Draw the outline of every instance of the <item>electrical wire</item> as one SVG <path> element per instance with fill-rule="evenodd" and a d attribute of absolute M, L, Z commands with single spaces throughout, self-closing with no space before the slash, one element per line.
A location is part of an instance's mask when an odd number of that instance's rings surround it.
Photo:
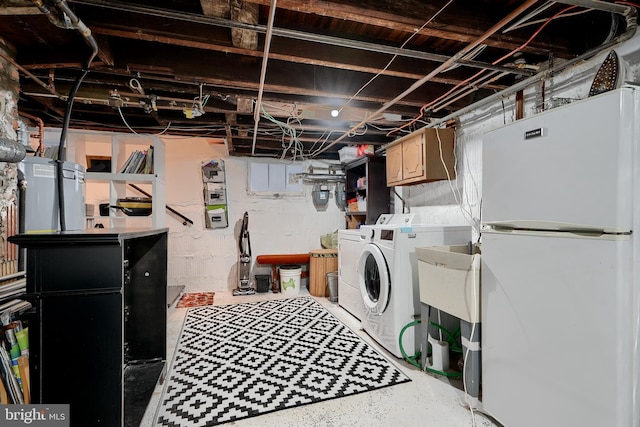
<path fill-rule="evenodd" d="M 351 96 L 339 110 L 340 113 L 343 108 L 347 105 L 356 97 L 370 84 L 389 68 L 398 56 L 396 53 L 388 62 L 384 68 L 373 76 L 370 80 L 365 83 L 355 94 Z M 428 25 L 451 4 L 454 0 L 450 0 L 431 17 L 417 30 L 408 38 L 407 38 L 399 48 L 402 49 L 417 35 Z"/>
<path fill-rule="evenodd" d="M 300 133 L 291 125 L 290 121 L 295 120 L 301 127 L 302 124 L 298 115 L 294 115 L 289 117 L 285 123 L 277 119 L 267 112 L 263 104 L 260 105 L 261 111 L 261 116 L 278 126 L 281 132 L 281 145 L 283 149 L 281 156 L 281 160 L 285 158 L 287 153 L 291 150 L 292 159 L 295 160 L 299 156 L 304 159 L 304 154 L 303 144 L 300 142 L 299 137 Z M 288 138 L 288 142 L 284 142 L 286 138 Z"/>
<path fill-rule="evenodd" d="M 428 109 L 436 103 L 446 99 L 456 90 L 460 87 L 469 83 L 486 72 L 488 70 L 481 70 L 456 85 L 448 91 L 439 97 L 425 104 L 420 108 L 419 113 L 415 118 L 406 124 L 387 134 L 388 137 L 393 133 L 410 125 L 424 116 Z M 577 7 L 578 6 L 570 6 L 558 12 L 546 20 L 530 37 L 530 38 L 517 48 L 509 52 L 500 58 L 492 62 L 492 65 L 496 65 L 506 59 L 525 48 L 551 21 L 563 15 L 567 12 Z"/>
<path fill-rule="evenodd" d="M 339 114 L 348 105 L 369 85 L 387 70 L 395 60 L 399 54 L 395 54 L 388 62 L 382 70 L 381 70 L 372 77 L 351 96 L 339 109 Z M 417 35 L 439 15 L 453 2 L 453 0 L 449 0 L 446 4 L 439 9 L 435 14 L 422 24 L 422 26 L 407 38 L 399 48 L 402 49 Z M 310 155 L 313 156 L 322 151 L 322 148 L 321 148 Z M 322 143 L 322 147 L 324 147 L 328 139 L 328 138 Z M 352 133 L 348 133 L 347 136 L 352 137 Z M 316 142 L 320 141 L 321 137 L 316 141 Z"/>
<path fill-rule="evenodd" d="M 624 5 L 632 6 L 638 8 L 640 8 L 640 3 L 631 2 L 627 1 L 616 1 L 613 3 Z"/>
<path fill-rule="evenodd" d="M 128 123 L 125 118 L 122 111 L 121 107 L 117 106 L 117 110 L 121 118 L 121 119 L 127 128 L 134 134 L 139 135 Z M 160 132 L 155 135 L 163 135 L 170 128 L 171 124 L 171 122 L 169 122 L 167 126 Z"/>
<path fill-rule="evenodd" d="M 519 24 L 516 26 L 510 28 L 509 30 L 512 30 L 524 28 L 531 25 L 535 25 L 538 24 L 543 23 L 548 19 L 537 19 L 539 20 L 532 21 L 525 23 Z M 559 18 L 563 18 L 576 16 L 591 12 L 594 9 L 584 9 L 586 10 L 577 11 L 572 13 L 568 13 L 564 15 L 560 16 L 557 17 Z"/>
<path fill-rule="evenodd" d="M 120 107 L 118 105 L 117 110 L 121 118 L 121 119 L 127 128 L 133 133 L 137 135 L 139 134 L 128 124 L 128 123 L 124 117 L 124 116 Z"/>
<path fill-rule="evenodd" d="M 471 401 L 471 397 L 468 392 L 467 379 L 466 374 L 467 368 L 467 364 L 468 356 L 471 348 L 467 345 L 463 358 L 463 368 L 462 377 L 463 387 L 471 415 L 472 419 L 472 426 L 475 426 L 475 419 L 473 405 Z M 477 294 L 476 286 L 472 286 L 472 301 L 474 302 L 473 307 L 474 312 L 471 317 L 474 320 L 476 320 L 478 315 L 478 310 L 479 304 L 475 303 L 478 297 Z M 478 322 L 473 321 L 472 325 L 469 340 L 469 344 L 471 344 L 475 338 L 475 333 Z"/>
<path fill-rule="evenodd" d="M 452 194 L 457 205 L 460 207 L 461 211 L 469 223 L 475 228 L 476 224 L 471 211 L 466 209 L 463 203 L 463 197 L 460 193 L 459 189 L 454 189 L 453 182 L 449 169 L 445 161 L 443 156 L 442 141 L 438 128 L 434 128 L 438 141 L 439 153 L 441 162 L 445 170 L 447 177 L 447 181 L 449 184 Z M 454 171 L 457 170 L 457 156 L 455 146 L 453 151 L 454 157 Z M 479 234 L 479 229 L 477 231 Z"/>
<path fill-rule="evenodd" d="M 567 12 L 577 7 L 578 6 L 569 6 L 549 18 L 532 34 L 528 40 L 518 47 L 504 55 L 500 58 L 492 62 L 492 65 L 496 65 L 525 48 L 550 22 Z M 432 106 L 436 103 L 450 96 L 451 93 L 459 87 L 472 81 L 486 72 L 488 70 L 481 70 L 472 76 L 459 83 L 447 92 L 429 103 L 422 107 L 424 109 L 429 109 L 433 110 Z M 448 105 L 456 99 L 448 99 L 445 104 L 440 104 L 439 108 L 441 108 Z M 481 84 L 474 85 L 478 88 L 482 86 Z"/>
<path fill-rule="evenodd" d="M 402 213 L 406 213 L 410 213 L 410 208 L 408 204 L 397 191 L 395 187 L 393 187 L 393 191 L 396 196 L 400 199 L 403 205 L 402 208 Z M 409 209 L 406 212 L 405 211 L 405 209 Z"/>
<path fill-rule="evenodd" d="M 478 220 L 476 221 L 472 214 L 471 207 L 472 205 L 467 196 L 466 203 L 469 207 L 469 212 L 476 228 L 477 235 L 480 236 L 480 226 L 481 222 L 480 219 L 481 213 L 480 206 L 478 206 Z M 469 173 L 468 175 L 473 185 L 474 194 L 475 196 L 474 203 L 477 203 L 478 200 L 480 200 L 480 193 L 478 185 L 474 177 L 474 173 Z M 470 163 L 468 157 L 468 150 L 462 150 L 464 155 L 465 170 L 470 170 Z M 464 193 L 466 195 L 470 193 L 466 190 Z"/>

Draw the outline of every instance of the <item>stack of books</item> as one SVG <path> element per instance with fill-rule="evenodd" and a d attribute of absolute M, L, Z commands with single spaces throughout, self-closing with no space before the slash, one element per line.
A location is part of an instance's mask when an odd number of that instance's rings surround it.
<path fill-rule="evenodd" d="M 26 404 L 30 403 L 30 396 L 29 389 L 30 385 L 29 370 L 29 361 L 28 328 L 23 328 L 21 322 L 17 321 L 11 323 L 3 328 L 2 346 L 0 344 L 0 404 Z M 9 346 L 9 350 L 5 349 Z"/>
<path fill-rule="evenodd" d="M 153 162 L 153 146 L 151 146 L 146 150 L 136 150 L 132 152 L 127 160 L 121 168 L 120 167 L 119 173 L 146 174 L 150 174 L 154 173 Z"/>
<path fill-rule="evenodd" d="M 28 328 L 19 320 L 11 320 L 15 314 L 32 308 L 29 302 L 18 299 L 10 299 L 24 293 L 27 279 L 22 275 L 14 275 L 0 278 L 0 330 L 0 404 L 30 404 L 29 350 Z"/>

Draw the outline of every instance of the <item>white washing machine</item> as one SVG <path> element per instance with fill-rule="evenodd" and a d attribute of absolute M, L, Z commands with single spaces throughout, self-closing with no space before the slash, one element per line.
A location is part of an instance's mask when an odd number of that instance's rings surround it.
<path fill-rule="evenodd" d="M 361 251 L 366 241 L 361 234 L 359 229 L 338 230 L 338 304 L 359 320 L 363 319 L 364 307 L 359 285 L 358 273 L 357 269 Z"/>
<path fill-rule="evenodd" d="M 471 226 L 453 226 L 414 224 L 414 214 L 381 215 L 375 225 L 366 225 L 361 227 L 360 232 L 367 241 L 363 245 L 358 264 L 359 285 L 364 308 L 364 313 L 361 321 L 363 329 L 382 346 L 397 357 L 403 358 L 399 343 L 399 337 L 403 327 L 420 318 L 420 308 L 418 270 L 415 248 L 422 247 L 467 244 L 472 239 Z M 406 330 L 403 336 L 402 346 L 407 356 L 414 356 L 419 351 L 420 335 L 420 327 L 411 327 Z"/>

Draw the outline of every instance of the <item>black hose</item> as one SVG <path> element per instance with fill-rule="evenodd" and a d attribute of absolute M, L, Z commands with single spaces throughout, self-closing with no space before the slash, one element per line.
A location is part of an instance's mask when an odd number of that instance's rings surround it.
<path fill-rule="evenodd" d="M 65 216 L 66 214 L 64 200 L 64 169 L 63 165 L 66 157 L 64 148 L 65 144 L 67 131 L 69 126 L 70 119 L 74 98 L 84 78 L 88 72 L 88 69 L 84 69 L 80 76 L 76 80 L 70 92 L 67 102 L 64 119 L 63 126 L 61 133 L 58 152 L 58 159 L 56 160 L 57 172 L 57 180 L 58 202 L 60 227 L 61 231 L 65 231 L 67 229 Z"/>
<path fill-rule="evenodd" d="M 54 2 L 61 11 L 69 17 L 74 28 L 82 35 L 86 42 L 92 50 L 81 73 L 76 80 L 68 96 L 64 119 L 59 144 L 57 164 L 57 183 L 58 201 L 59 219 L 61 231 L 66 231 L 66 226 L 64 196 L 64 170 L 63 165 L 66 156 L 64 148 L 72 110 L 74 99 L 84 78 L 88 74 L 91 63 L 98 52 L 98 45 L 88 28 L 78 18 L 69 7 L 64 0 L 54 0 Z"/>

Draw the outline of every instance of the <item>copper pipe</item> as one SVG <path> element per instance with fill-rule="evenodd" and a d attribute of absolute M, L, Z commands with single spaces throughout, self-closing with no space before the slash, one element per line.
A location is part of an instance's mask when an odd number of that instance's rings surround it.
<path fill-rule="evenodd" d="M 42 156 L 44 149 L 44 124 L 43 120 L 36 116 L 29 114 L 30 113 L 19 112 L 20 116 L 26 117 L 36 121 L 38 124 L 39 131 L 38 138 L 39 143 L 35 153 L 39 153 L 38 156 Z"/>
<path fill-rule="evenodd" d="M 557 73 L 598 54 L 606 49 L 630 39 L 635 33 L 637 29 L 637 12 L 634 7 L 608 3 L 596 0 L 558 0 L 559 3 L 588 7 L 595 9 L 619 14 L 625 19 L 627 27 L 625 32 L 616 38 L 598 47 L 569 60 L 554 68 L 552 67 L 529 78 L 523 80 L 506 89 L 496 93 L 446 116 L 430 123 L 426 127 L 434 127 L 484 106 L 490 103 L 502 99 L 541 81 L 546 77 Z"/>
<path fill-rule="evenodd" d="M 515 116 L 516 120 L 521 120 L 524 116 L 524 94 L 523 90 L 520 90 L 516 92 L 516 114 Z"/>
<path fill-rule="evenodd" d="M 387 102 L 367 119 L 360 122 L 326 146 L 314 153 L 313 157 L 327 150 L 337 143 L 344 139 L 349 135 L 368 122 L 377 118 L 385 111 L 430 80 L 436 75 L 448 68 L 462 58 L 488 38 L 494 34 L 527 9 L 538 2 L 536 0 L 527 0 L 516 9 L 467 46 L 441 64 L 428 74 L 413 84 L 406 90 L 397 96 L 392 100 Z"/>

